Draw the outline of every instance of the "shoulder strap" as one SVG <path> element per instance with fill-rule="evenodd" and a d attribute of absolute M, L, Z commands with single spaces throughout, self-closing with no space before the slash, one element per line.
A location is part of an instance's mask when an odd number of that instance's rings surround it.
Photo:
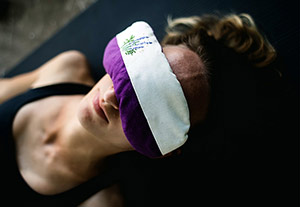
<path fill-rule="evenodd" d="M 11 160 L 8 162 L 15 162 L 15 153 L 12 130 L 13 121 L 19 109 L 26 104 L 43 98 L 55 95 L 69 95 L 84 94 L 88 93 L 91 89 L 91 87 L 84 85 L 80 84 L 68 83 L 64 83 L 62 84 L 56 84 L 28 90 L 28 91 L 9 100 L 5 102 L 0 105 L 0 147 L 1 157 L 5 156 L 7 160 Z"/>
<path fill-rule="evenodd" d="M 28 90 L 28 91 L 9 100 L 0 105 L 0 114 L 1 114 L 0 125 L 2 124 L 1 122 L 4 121 L 7 123 L 7 121 L 13 121 L 14 117 L 19 109 L 26 104 L 47 97 L 57 95 L 66 95 L 87 94 L 91 89 L 91 87 L 86 85 L 71 83 L 61 83 L 63 84 L 58 84 L 41 87 Z M 1 118 L 5 116 L 5 119 Z"/>
<path fill-rule="evenodd" d="M 1 114 L 0 125 L 2 124 L 1 122 L 4 121 L 7 123 L 7 121 L 13 121 L 14 117 L 19 109 L 26 104 L 46 97 L 57 95 L 69 95 L 84 94 L 88 93 L 91 89 L 91 87 L 86 85 L 71 83 L 61 83 L 63 84 L 58 84 L 41 87 L 28 90 L 28 91 L 9 100 L 0 105 L 0 114 Z M 6 118 L 1 118 L 4 117 Z"/>
<path fill-rule="evenodd" d="M 15 159 L 15 151 L 12 136 L 12 124 L 15 116 L 19 109 L 26 104 L 47 97 L 57 95 L 66 95 L 87 94 L 91 89 L 91 87 L 81 84 L 67 83 L 58 84 L 37 88 L 31 89 L 24 93 L 11 99 L 0 105 L 0 141 L 1 155 L 5 156 L 6 162 L 10 164 L 13 169 L 17 170 Z M 88 198 L 102 189 L 107 187 L 118 180 L 118 172 L 114 168 L 107 171 L 107 172 L 88 181 L 70 190 L 57 195 L 49 196 L 40 195 L 32 191 L 28 194 L 36 198 L 29 202 L 33 206 L 50 206 L 76 206 Z"/>

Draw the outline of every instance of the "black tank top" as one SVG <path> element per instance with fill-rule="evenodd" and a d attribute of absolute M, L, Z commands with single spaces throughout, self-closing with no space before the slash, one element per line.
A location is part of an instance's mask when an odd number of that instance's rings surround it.
<path fill-rule="evenodd" d="M 41 206 L 45 207 L 50 206 L 76 206 L 78 205 L 91 196 L 102 189 L 116 182 L 117 178 L 117 168 L 109 168 L 105 173 L 67 191 L 59 194 L 48 196 L 42 195 L 31 189 L 22 177 L 17 166 L 16 157 L 15 145 L 13 137 L 13 130 L 12 128 L 14 119 L 20 108 L 27 104 L 49 96 L 60 95 L 70 95 L 87 94 L 91 89 L 91 87 L 85 85 L 70 83 L 62 83 L 28 90 L 28 91 L 9 100 L 0 105 L 0 159 L 2 167 L 0 171 L 1 181 L 1 188 L 0 199 L 3 204 L 6 200 L 10 206 Z"/>

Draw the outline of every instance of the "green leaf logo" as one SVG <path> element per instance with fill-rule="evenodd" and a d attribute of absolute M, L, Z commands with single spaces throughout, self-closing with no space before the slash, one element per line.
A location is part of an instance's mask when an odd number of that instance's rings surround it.
<path fill-rule="evenodd" d="M 135 36 L 133 35 L 131 35 L 130 38 L 125 40 L 123 46 L 121 48 L 125 53 L 125 55 L 132 55 L 137 52 L 135 51 L 139 49 L 145 48 L 146 45 L 150 45 L 153 43 L 147 39 L 149 39 L 149 37 L 147 36 L 143 36 L 139 38 L 135 39 Z"/>
<path fill-rule="evenodd" d="M 140 41 L 135 41 L 134 38 L 136 36 L 132 35 L 131 34 L 130 38 L 125 40 L 123 46 L 121 48 L 124 52 L 125 50 L 125 54 L 128 55 L 133 55 L 133 53 L 136 53 L 136 48 L 132 47 L 134 46 Z"/>

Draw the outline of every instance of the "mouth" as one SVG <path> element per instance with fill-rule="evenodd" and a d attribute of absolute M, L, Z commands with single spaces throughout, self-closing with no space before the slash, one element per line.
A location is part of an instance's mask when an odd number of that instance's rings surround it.
<path fill-rule="evenodd" d="M 93 99 L 93 106 L 98 116 L 107 122 L 108 122 L 108 120 L 103 109 L 101 108 L 100 103 L 100 92 L 98 91 L 95 95 Z"/>

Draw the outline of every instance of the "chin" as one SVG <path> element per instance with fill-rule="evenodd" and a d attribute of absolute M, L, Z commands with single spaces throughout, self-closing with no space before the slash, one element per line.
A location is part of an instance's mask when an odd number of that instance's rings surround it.
<path fill-rule="evenodd" d="M 82 126 L 88 130 L 90 129 L 93 122 L 95 122 L 93 118 L 93 114 L 91 108 L 88 103 L 85 99 L 83 99 L 80 104 L 78 109 L 77 114 L 78 119 Z"/>

